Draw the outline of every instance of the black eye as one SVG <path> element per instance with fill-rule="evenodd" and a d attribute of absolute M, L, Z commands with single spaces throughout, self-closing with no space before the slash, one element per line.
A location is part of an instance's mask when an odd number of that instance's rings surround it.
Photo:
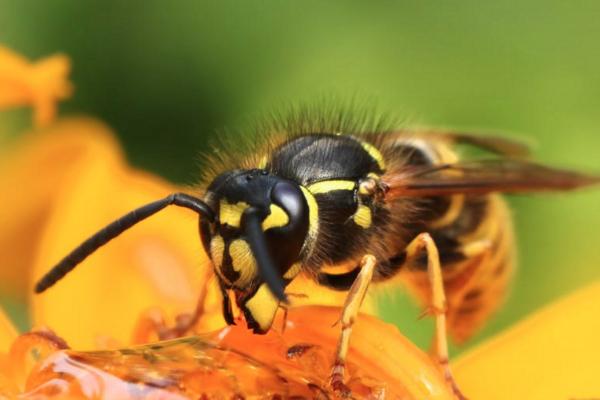
<path fill-rule="evenodd" d="M 272 188 L 270 195 L 271 204 L 282 208 L 288 217 L 288 222 L 284 226 L 276 227 L 268 230 L 265 234 L 267 238 L 272 256 L 277 266 L 282 277 L 292 265 L 300 260 L 300 255 L 308 234 L 309 228 L 309 206 L 299 185 L 293 182 L 280 179 Z"/>
<path fill-rule="evenodd" d="M 276 184 L 273 188 L 271 194 L 272 202 L 283 208 L 288 215 L 290 221 L 289 225 L 292 227 L 296 227 L 308 219 L 308 207 L 305 199 L 298 185 L 288 182 L 283 181 Z"/>

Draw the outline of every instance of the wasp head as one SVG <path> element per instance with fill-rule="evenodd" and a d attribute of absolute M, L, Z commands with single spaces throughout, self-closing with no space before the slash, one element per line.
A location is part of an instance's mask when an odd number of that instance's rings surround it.
<path fill-rule="evenodd" d="M 233 170 L 220 175 L 209 185 L 206 197 L 207 202 L 215 212 L 216 217 L 213 222 L 202 220 L 200 227 L 203 244 L 213 263 L 222 288 L 233 291 L 238 305 L 244 313 L 250 328 L 259 333 L 266 332 L 270 327 L 280 301 L 285 299 L 284 288 L 299 272 L 299 262 L 309 227 L 309 214 L 307 202 L 298 184 L 269 173 L 265 170 Z M 225 318 L 231 320 L 227 297 L 225 298 Z"/>

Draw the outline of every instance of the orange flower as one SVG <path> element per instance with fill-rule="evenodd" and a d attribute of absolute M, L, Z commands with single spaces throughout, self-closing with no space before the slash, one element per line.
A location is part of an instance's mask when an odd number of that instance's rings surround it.
<path fill-rule="evenodd" d="M 161 197 L 178 189 L 159 179 L 128 167 L 109 129 L 100 123 L 88 118 L 62 120 L 24 136 L 7 150 L 0 166 L 0 183 L 7 187 L 20 187 L 5 199 L 0 247 L 12 250 L 4 253 L 2 274 L 3 290 L 18 295 L 31 292 L 32 283 L 53 264 L 90 233 L 133 208 Z M 171 324 L 176 314 L 193 309 L 209 265 L 197 237 L 197 224 L 192 215 L 181 209 L 173 209 L 158 215 L 132 230 L 91 257 L 59 285 L 43 295 L 29 297 L 34 326 L 49 326 L 76 348 L 87 349 L 129 344 L 134 335 L 139 318 L 151 304 L 161 305 L 160 311 Z M 304 363 L 286 372 L 284 366 L 291 363 L 282 352 L 273 358 L 272 345 L 278 341 L 281 348 L 311 337 L 319 352 L 311 351 L 308 359 L 313 360 L 319 354 L 320 374 L 304 366 L 304 377 L 323 387 L 328 374 L 329 356 L 333 350 L 339 329 L 331 327 L 339 315 L 338 309 L 318 310 L 309 309 L 291 313 L 285 338 L 275 333 L 265 336 L 250 335 L 243 327 L 228 329 L 227 340 L 219 339 L 218 345 L 241 350 L 251 342 L 255 348 L 252 358 L 272 357 L 267 361 L 284 363 L 281 374 L 296 372 Z M 15 341 L 17 333 L 2 313 L 0 323 L 0 393 L 10 396 L 23 391 L 36 392 L 36 382 L 41 384 L 46 370 L 40 363 L 63 346 L 50 334 L 25 334 Z M 382 330 L 395 339 L 389 342 L 399 350 L 376 350 L 396 365 L 396 360 L 389 354 L 404 353 L 407 369 L 390 367 L 385 378 L 376 376 L 379 372 L 368 355 L 362 355 L 381 384 L 396 380 L 406 386 L 394 389 L 420 394 L 438 392 L 441 399 L 448 391 L 440 375 L 427 356 L 413 347 L 391 327 L 383 326 Z M 224 326 L 221 314 L 220 295 L 214 285 L 209 285 L 205 305 L 205 313 L 197 329 L 205 331 Z M 344 295 L 319 288 L 311 282 L 298 280 L 289 290 L 298 293 L 311 293 L 311 300 L 324 304 L 341 304 Z M 250 356 L 240 358 L 241 366 L 231 365 L 229 373 L 253 366 Z M 21 75 L 22 81 L 14 83 L 14 87 L 25 87 L 34 77 Z M 355 337 L 367 336 L 360 323 Z M 356 390 L 367 390 L 368 386 L 357 381 Z M 216 385 L 214 390 L 225 393 L 228 387 Z M 180 348 L 193 352 L 195 348 L 184 343 Z M 21 100 L 35 103 L 35 95 Z M 415 365 L 422 373 L 410 375 Z M 81 396 L 84 391 L 74 391 L 73 396 Z M 281 382 L 274 381 L 275 391 Z M 49 83 L 40 87 L 56 87 Z M 242 379 L 250 382 L 252 375 Z"/>
<path fill-rule="evenodd" d="M 281 334 L 277 328 L 265 336 L 254 335 L 242 326 L 233 326 L 211 334 L 116 351 L 82 352 L 59 350 L 64 345 L 49 333 L 23 335 L 13 343 L 9 356 L 0 349 L 0 394 L 10 398 L 21 391 L 27 391 L 23 398 L 55 395 L 61 398 L 149 398 L 178 399 L 191 397 L 222 398 L 228 394 L 249 396 L 263 394 L 268 390 L 270 394 L 316 396 L 327 391 L 326 381 L 330 359 L 339 331 L 330 324 L 340 315 L 337 308 L 303 307 L 291 310 L 285 333 Z M 464 393 L 471 399 L 543 399 L 594 398 L 600 390 L 600 382 L 597 378 L 597 357 L 600 352 L 600 345 L 596 338 L 600 323 L 594 316 L 600 312 L 600 282 L 557 302 L 475 349 L 452 364 L 455 376 Z M 453 397 L 428 357 L 400 335 L 396 329 L 372 317 L 361 316 L 356 324 L 349 361 L 350 386 L 356 396 L 378 395 L 385 388 L 386 398 L 428 399 Z M 14 336 L 14 329 L 4 326 L 0 336 Z M 281 319 L 274 326 L 281 327 Z"/>
<path fill-rule="evenodd" d="M 0 106 L 31 104 L 36 107 L 36 119 L 48 126 L 24 136 L 2 153 L 0 160 L 0 186 L 20 189 L 8 192 L 0 209 L 0 290 L 28 299 L 35 331 L 20 336 L 0 309 L 0 398 L 158 398 L 162 399 L 256 397 L 268 393 L 276 398 L 301 396 L 326 399 L 331 361 L 340 328 L 332 326 L 341 313 L 338 307 L 308 306 L 292 308 L 282 334 L 282 314 L 269 335 L 253 335 L 242 325 L 224 328 L 219 291 L 210 276 L 211 268 L 198 239 L 196 216 L 182 209 L 169 209 L 135 227 L 96 253 L 46 294 L 32 296 L 33 283 L 81 240 L 129 210 L 180 189 L 162 180 L 128 166 L 108 127 L 90 118 L 65 119 L 50 123 L 56 100 L 66 96 L 68 85 L 57 64 L 69 65 L 64 58 L 30 67 L 23 59 L 3 49 L 0 56 L 10 61 L 0 75 L 0 89 L 10 88 L 0 99 Z M 470 399 L 519 398 L 588 398 L 600 395 L 600 383 L 595 374 L 600 345 L 594 335 L 600 329 L 599 314 L 600 283 L 551 306 L 463 357 L 452 365 L 459 385 Z M 352 337 L 348 368 L 349 386 L 359 398 L 452 399 L 453 395 L 435 363 L 394 328 L 370 316 L 360 316 Z M 179 313 L 192 311 L 203 287 L 206 291 L 203 316 L 195 329 L 204 333 L 197 337 L 132 346 L 149 331 L 147 315 L 159 315 L 171 326 Z M 311 301 L 323 305 L 340 305 L 345 294 L 326 290 L 309 281 L 295 280 L 289 292 L 310 294 L 309 300 L 297 298 L 298 305 Z"/>
<path fill-rule="evenodd" d="M 27 293 L 31 303 L 34 326 L 51 326 L 77 348 L 97 348 L 98 342 L 108 338 L 115 343 L 130 343 L 139 315 L 153 305 L 160 305 L 168 322 L 172 323 L 177 314 L 192 311 L 211 267 L 201 246 L 194 215 L 183 209 L 169 209 L 150 219 L 103 248 L 51 290 L 41 295 L 33 295 L 32 286 L 52 265 L 93 232 L 135 207 L 163 197 L 179 189 L 158 178 L 127 166 L 108 128 L 93 119 L 63 119 L 46 129 L 24 136 L 0 166 L 0 185 L 22 188 L 9 194 L 0 212 L 4 229 L 0 234 L 0 247 L 12 249 L 2 254 L 2 265 L 11 266 L 0 271 L 5 290 L 20 294 Z M 220 293 L 215 284 L 209 284 L 205 305 L 205 317 L 198 328 L 204 330 L 222 326 Z M 289 289 L 296 293 L 310 292 L 312 301 L 322 304 L 338 304 L 343 301 L 343 294 L 318 288 L 311 282 L 298 280 Z M 39 179 L 39 170 L 44 170 L 44 179 Z"/>
<path fill-rule="evenodd" d="M 56 393 L 73 398 L 95 398 L 102 395 L 112 398 L 135 398 L 134 394 L 167 399 L 181 399 L 181 395 L 198 397 L 199 393 L 253 395 L 269 387 L 275 393 L 310 395 L 323 389 L 328 370 L 329 360 L 338 331 L 329 324 L 339 315 L 338 309 L 306 307 L 292 310 L 285 334 L 280 334 L 277 329 L 264 336 L 253 335 L 241 326 L 227 328 L 214 334 L 116 351 L 92 352 L 57 351 L 62 346 L 50 335 L 24 335 L 15 341 L 10 352 L 10 365 L 6 353 L 0 356 L 0 398 L 13 396 L 19 389 L 28 391 L 27 399 L 40 394 Z M 597 357 L 600 352 L 600 345 L 596 338 L 600 323 L 596 316 L 600 311 L 600 282 L 555 303 L 469 353 L 453 364 L 455 376 L 464 393 L 471 399 L 543 399 L 594 398 L 600 390 L 600 382 L 597 378 Z M 349 369 L 351 378 L 350 385 L 356 394 L 377 393 L 385 386 L 387 395 L 403 395 L 407 398 L 452 398 L 442 379 L 426 356 L 390 327 L 371 317 L 362 316 L 358 321 L 353 338 Z M 15 335 L 12 328 L 4 326 L 0 331 L 0 337 Z M 56 368 L 64 372 L 56 376 Z"/>
<path fill-rule="evenodd" d="M 20 398 L 115 398 L 124 399 L 147 398 L 175 399 L 192 398 L 290 398 L 296 396 L 307 398 L 324 398 L 331 393 L 328 387 L 330 360 L 339 332 L 332 324 L 339 316 L 339 309 L 314 306 L 292 309 L 287 320 L 285 334 L 276 329 L 263 336 L 254 334 L 241 325 L 229 327 L 210 334 L 112 351 L 85 352 L 59 350 L 65 345 L 50 333 L 29 334 L 21 336 L 13 345 L 10 351 L 11 368 L 0 371 L 0 397 L 23 393 Z M 427 356 L 399 334 L 396 328 L 381 322 L 373 317 L 363 316 L 357 324 L 354 333 L 354 345 L 350 353 L 349 373 L 352 377 L 348 383 L 354 395 L 364 398 L 453 399 L 451 392 L 437 368 Z M 2 386 L 2 372 L 6 382 L 13 385 Z M 275 324 L 281 327 L 281 319 Z"/>
<path fill-rule="evenodd" d="M 56 101 L 68 97 L 72 91 L 71 85 L 66 78 L 70 69 L 69 59 L 62 55 L 55 55 L 44 59 L 33 64 L 21 56 L 0 45 L 0 107 L 3 108 L 28 105 L 33 105 L 35 111 L 34 120 L 37 126 L 47 125 L 53 118 L 56 112 Z"/>
<path fill-rule="evenodd" d="M 37 242 L 39 231 L 51 207 L 53 190 L 60 184 L 64 175 L 68 174 L 71 166 L 76 167 L 78 157 L 87 153 L 86 147 L 96 146 L 84 132 L 81 136 L 73 130 L 66 134 L 72 139 L 67 142 L 56 141 L 51 132 L 46 135 L 28 135 L 18 142 L 1 146 L 0 151 L 0 185 L 4 188 L 21 188 L 27 182 L 27 190 L 5 190 L 3 194 L 3 205 L 0 209 L 0 248 L 12 250 L 0 252 L 0 292 L 24 301 L 28 276 L 33 255 L 32 249 Z M 57 100 L 65 98 L 71 93 L 71 86 L 66 77 L 71 64 L 65 56 L 57 55 L 45 59 L 35 64 L 30 64 L 26 59 L 4 47 L 0 46 L 0 109 L 10 107 L 30 105 L 35 109 L 34 120 L 38 126 L 49 124 L 54 117 Z M 101 124 L 95 123 L 91 131 L 107 131 Z M 109 137 L 100 135 L 99 139 L 113 139 Z M 38 174 L 44 170 L 43 180 Z"/>
<path fill-rule="evenodd" d="M 120 151 L 107 127 L 100 123 L 89 119 L 66 120 L 51 126 L 47 129 L 26 134 L 17 141 L 4 148 L 0 158 L 0 185 L 5 188 L 19 188 L 19 190 L 6 190 L 3 195 L 3 205 L 0 209 L 0 220 L 3 228 L 0 232 L 0 248 L 12 250 L 0 252 L 0 292 L 24 300 L 30 288 L 29 284 L 31 267 L 34 261 L 36 247 L 41 237 L 43 228 L 51 213 L 60 192 L 71 175 L 78 171 L 92 159 L 104 159 L 108 163 L 115 163 L 120 157 Z"/>
<path fill-rule="evenodd" d="M 600 354 L 600 342 L 597 337 L 600 330 L 600 281 L 585 288 L 550 305 L 498 336 L 493 338 L 464 355 L 454 362 L 453 371 L 460 386 L 468 396 L 474 399 L 593 399 L 600 398 L 600 385 L 598 361 Z"/>

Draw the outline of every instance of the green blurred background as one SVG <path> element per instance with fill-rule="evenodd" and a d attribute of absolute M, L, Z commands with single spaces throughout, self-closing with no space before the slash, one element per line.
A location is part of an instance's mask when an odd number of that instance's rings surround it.
<path fill-rule="evenodd" d="M 505 132 L 509 136 L 528 137 L 537 143 L 536 158 L 547 163 L 600 172 L 600 1 L 395 2 L 391 1 L 262 1 L 250 2 L 152 1 L 0 0 L 0 42 L 33 59 L 60 51 L 71 56 L 76 95 L 62 106 L 62 113 L 90 113 L 106 121 L 116 130 L 132 163 L 178 182 L 191 183 L 197 174 L 197 153 L 209 150 L 206 141 L 222 128 L 239 126 L 246 119 L 290 102 L 307 101 L 332 94 L 341 99 L 365 97 L 380 109 L 418 123 L 467 129 Z M 548 302 L 600 276 L 600 190 L 589 190 L 576 193 L 512 198 L 520 248 L 519 269 L 509 301 L 503 309 L 467 347 L 504 328 Z M 431 323 L 416 320 L 418 310 L 402 293 L 382 295 L 381 315 L 421 345 L 429 343 Z M 22 111 L 3 116 L 15 132 L 29 123 Z"/>

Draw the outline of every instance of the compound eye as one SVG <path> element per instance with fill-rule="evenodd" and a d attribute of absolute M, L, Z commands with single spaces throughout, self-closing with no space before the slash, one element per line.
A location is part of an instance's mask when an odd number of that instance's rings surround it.
<path fill-rule="evenodd" d="M 307 203 L 299 187 L 293 183 L 283 181 L 285 182 L 278 182 L 273 188 L 271 194 L 271 199 L 273 203 L 283 208 L 289 217 L 290 225 L 295 226 L 299 223 L 303 222 L 308 217 L 307 212 Z"/>

